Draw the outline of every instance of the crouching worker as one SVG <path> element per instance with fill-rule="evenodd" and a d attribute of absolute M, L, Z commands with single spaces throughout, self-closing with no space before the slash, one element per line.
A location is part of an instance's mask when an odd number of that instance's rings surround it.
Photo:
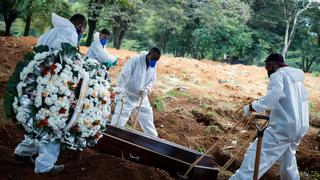
<path fill-rule="evenodd" d="M 141 53 L 137 56 L 130 59 L 128 61 L 122 70 L 120 74 L 116 83 L 115 94 L 115 98 L 116 106 L 115 111 L 112 118 L 111 125 L 123 127 L 125 126 L 127 122 L 132 111 L 139 107 L 140 101 L 142 97 L 142 103 L 139 114 L 139 118 L 138 120 L 141 127 L 146 134 L 157 137 L 158 134 L 154 125 L 153 120 L 153 112 L 148 99 L 147 95 L 150 94 L 152 86 L 156 79 L 156 62 L 160 59 L 161 53 L 160 48 L 154 47 L 147 53 Z"/>
<path fill-rule="evenodd" d="M 90 46 L 90 47 L 87 53 L 86 57 L 98 60 L 101 64 L 105 65 L 108 70 L 111 66 L 115 66 L 117 63 L 117 57 L 110 54 L 109 54 L 105 48 L 107 46 L 110 36 L 110 31 L 106 29 L 103 29 L 99 32 L 101 33 L 95 33 L 94 38 L 94 40 Z"/>
<path fill-rule="evenodd" d="M 25 139 L 17 146 L 14 152 L 13 156 L 15 160 L 22 161 L 31 165 L 34 165 L 35 169 L 34 170 L 35 173 L 45 173 L 49 172 L 51 173 L 60 172 L 64 170 L 64 165 L 55 165 L 59 155 L 60 151 L 60 143 L 55 141 L 47 142 L 40 142 L 36 145 L 28 135 L 25 135 Z M 52 14 L 52 19 L 53 29 L 43 34 L 38 40 L 37 46 L 40 45 L 47 45 L 50 50 L 61 50 L 61 43 L 68 43 L 77 48 L 78 41 L 80 40 L 82 34 L 85 30 L 86 26 L 86 19 L 83 15 L 79 14 L 74 15 L 68 20 L 64 18 L 54 14 Z M 37 154 L 35 153 L 39 153 L 35 161 L 32 159 L 32 155 Z"/>
<path fill-rule="evenodd" d="M 297 147 L 307 132 L 309 127 L 308 95 L 303 83 L 304 78 L 304 74 L 301 70 L 289 67 L 287 67 L 281 54 L 270 54 L 266 60 L 266 68 L 268 72 L 269 80 L 267 95 L 254 102 L 251 104 L 244 107 L 244 116 L 248 116 L 252 112 L 261 112 L 271 110 L 270 121 L 269 127 L 265 130 L 262 143 L 259 171 L 259 178 L 263 175 L 278 161 L 280 162 L 280 171 L 281 179 L 294 180 L 300 179 L 295 155 Z M 248 149 L 244 159 L 240 168 L 231 178 L 233 180 L 251 180 L 253 176 L 256 149 L 257 145 L 257 140 L 255 140 Z"/>

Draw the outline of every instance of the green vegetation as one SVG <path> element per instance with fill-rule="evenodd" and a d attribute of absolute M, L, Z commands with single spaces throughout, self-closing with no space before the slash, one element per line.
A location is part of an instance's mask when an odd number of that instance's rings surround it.
<path fill-rule="evenodd" d="M 109 47 L 130 49 L 139 51 L 148 49 L 152 46 L 159 46 L 167 54 L 175 56 L 224 61 L 229 60 L 249 64 L 264 65 L 265 57 L 272 52 L 281 52 L 286 58 L 286 62 L 291 66 L 300 68 L 306 72 L 313 72 L 316 76 L 320 69 L 320 18 L 320 11 L 318 7 L 320 2 L 307 0 L 303 1 L 290 0 L 282 1 L 278 0 L 274 1 L 266 0 L 253 1 L 233 0 L 181 0 L 177 1 L 165 0 L 150 0 L 146 1 L 140 0 L 61 0 L 57 1 L 47 0 L 0 0 L 0 34 L 20 36 L 39 36 L 51 27 L 51 13 L 53 12 L 67 18 L 76 13 L 81 13 L 87 16 L 88 21 L 87 30 L 79 44 L 84 45 L 90 45 L 93 33 L 105 27 L 112 31 Z"/>
<path fill-rule="evenodd" d="M 165 109 L 165 103 L 162 98 L 157 96 L 158 97 L 153 98 L 153 102 L 152 103 L 156 110 L 156 111 L 161 112 L 163 112 Z"/>
<path fill-rule="evenodd" d="M 167 93 L 168 96 L 177 97 L 189 97 L 190 95 L 186 92 L 174 90 L 172 90 L 168 92 Z"/>

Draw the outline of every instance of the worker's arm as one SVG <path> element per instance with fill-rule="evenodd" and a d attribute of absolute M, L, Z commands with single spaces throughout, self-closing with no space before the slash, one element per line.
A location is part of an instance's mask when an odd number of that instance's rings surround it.
<path fill-rule="evenodd" d="M 94 49 L 96 56 L 96 57 L 99 61 L 100 62 L 105 65 L 110 66 L 115 63 L 116 59 L 116 57 L 108 53 L 104 48 L 100 47 L 95 49 Z"/>
<path fill-rule="evenodd" d="M 280 99 L 285 97 L 285 95 L 283 91 L 283 77 L 280 71 L 270 76 L 270 80 L 269 81 L 267 95 L 262 97 L 258 100 L 253 102 L 252 104 L 252 108 L 257 112 L 261 112 L 269 110 L 272 110 L 279 101 Z"/>
<path fill-rule="evenodd" d="M 116 83 L 115 93 L 117 94 L 122 92 L 123 91 L 123 87 L 127 84 L 130 79 L 131 79 L 134 72 L 134 70 L 136 67 L 137 58 L 139 58 L 140 57 L 135 57 L 128 60 L 128 61 L 123 68 L 120 74 Z"/>
<path fill-rule="evenodd" d="M 154 69 L 154 72 L 152 78 L 148 81 L 144 87 L 144 90 L 146 90 L 146 93 L 149 94 L 151 93 L 152 88 L 153 84 L 156 80 L 156 69 Z"/>

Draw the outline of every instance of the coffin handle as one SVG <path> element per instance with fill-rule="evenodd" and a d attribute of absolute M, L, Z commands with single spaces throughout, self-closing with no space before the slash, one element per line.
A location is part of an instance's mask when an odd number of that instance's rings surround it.
<path fill-rule="evenodd" d="M 139 161 L 140 157 L 138 156 L 136 156 L 130 153 L 129 156 L 130 159 L 137 161 Z"/>

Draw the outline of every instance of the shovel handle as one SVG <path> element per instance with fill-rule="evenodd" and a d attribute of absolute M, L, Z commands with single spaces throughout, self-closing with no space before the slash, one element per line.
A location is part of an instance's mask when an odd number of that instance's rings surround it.
<path fill-rule="evenodd" d="M 258 132 L 258 133 L 262 131 L 263 131 L 268 127 L 270 118 L 269 116 L 261 115 L 255 115 L 254 117 L 254 121 L 256 128 L 257 126 Z M 257 122 L 258 119 L 262 119 L 267 121 L 262 125 L 259 125 Z"/>

